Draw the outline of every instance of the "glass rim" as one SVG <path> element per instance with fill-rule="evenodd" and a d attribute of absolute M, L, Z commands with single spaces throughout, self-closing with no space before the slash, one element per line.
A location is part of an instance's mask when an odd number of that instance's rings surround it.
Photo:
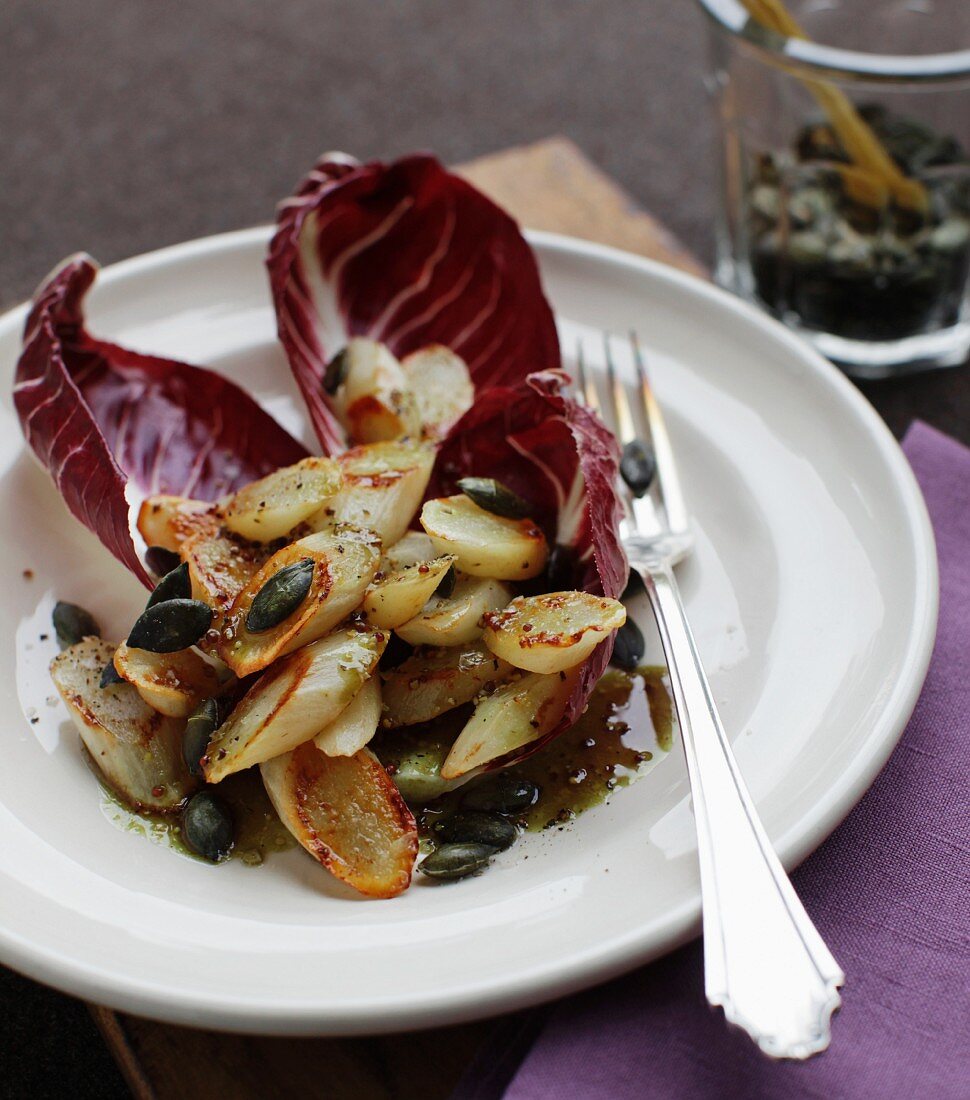
<path fill-rule="evenodd" d="M 788 37 L 766 29 L 755 21 L 740 0 L 696 0 L 705 12 L 720 29 L 743 42 L 745 46 L 763 55 L 767 61 L 789 69 L 798 69 L 838 79 L 898 82 L 928 82 L 970 78 L 970 48 L 950 52 L 919 55 L 869 53 L 822 45 L 812 41 Z"/>

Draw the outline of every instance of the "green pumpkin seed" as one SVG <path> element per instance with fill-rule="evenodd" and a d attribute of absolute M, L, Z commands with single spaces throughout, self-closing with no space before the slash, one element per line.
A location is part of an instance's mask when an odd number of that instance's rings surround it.
<path fill-rule="evenodd" d="M 531 511 L 529 504 L 499 481 L 489 478 L 467 477 L 457 481 L 457 487 L 477 505 L 484 510 L 506 518 L 519 519 L 528 517 Z"/>
<path fill-rule="evenodd" d="M 126 682 L 123 677 L 119 674 L 112 659 L 105 665 L 101 675 L 99 685 L 101 689 Z"/>
<path fill-rule="evenodd" d="M 825 229 L 834 212 L 835 207 L 834 196 L 822 188 L 804 187 L 795 191 L 788 204 L 788 217 L 798 230 Z"/>
<path fill-rule="evenodd" d="M 610 663 L 626 671 L 635 671 L 642 662 L 645 650 L 645 643 L 642 633 L 634 620 L 629 617 L 624 625 L 618 630 Z"/>
<path fill-rule="evenodd" d="M 949 218 L 936 227 L 930 235 L 929 241 L 930 247 L 940 252 L 949 253 L 962 252 L 970 242 L 970 226 L 965 219 Z"/>
<path fill-rule="evenodd" d="M 550 554 L 546 569 L 547 590 L 553 592 L 571 590 L 576 587 L 577 556 L 574 547 L 564 544 L 556 544 Z"/>
<path fill-rule="evenodd" d="M 639 440 L 632 440 L 624 446 L 620 463 L 620 472 L 624 480 L 635 496 L 641 497 L 648 491 L 656 472 L 656 460 L 652 450 Z"/>
<path fill-rule="evenodd" d="M 185 807 L 182 818 L 182 830 L 184 841 L 199 855 L 212 862 L 218 862 L 225 858 L 231 850 L 234 842 L 234 828 L 231 812 L 222 799 L 208 791 L 200 791 L 191 798 Z"/>
<path fill-rule="evenodd" d="M 201 601 L 190 599 L 172 599 L 147 608 L 135 623 L 127 640 L 128 646 L 158 653 L 169 653 L 188 648 L 200 640 L 209 628 L 213 615 L 212 609 Z"/>
<path fill-rule="evenodd" d="M 633 598 L 639 596 L 646 595 L 646 589 L 642 577 L 636 571 L 631 570 L 629 576 L 628 582 L 626 587 L 620 598 L 623 603 L 626 603 Z"/>
<path fill-rule="evenodd" d="M 423 860 L 420 866 L 420 871 L 431 877 L 443 880 L 453 880 L 463 878 L 480 870 L 486 866 L 496 851 L 494 847 L 488 845 L 472 843 L 445 844 Z"/>
<path fill-rule="evenodd" d="M 158 546 L 151 546 L 146 550 L 145 561 L 148 568 L 156 577 L 164 577 L 179 566 L 180 560 L 179 555 L 174 551 Z"/>
<path fill-rule="evenodd" d="M 407 643 L 396 634 L 392 633 L 389 638 L 387 645 L 379 661 L 379 669 L 388 670 L 397 667 L 414 652 L 414 647 Z"/>
<path fill-rule="evenodd" d="M 175 599 L 191 599 L 192 591 L 188 563 L 183 562 L 163 576 L 153 591 L 145 607 L 150 608 L 160 603 Z"/>
<path fill-rule="evenodd" d="M 85 636 L 100 636 L 100 628 L 97 622 L 87 610 L 75 604 L 59 601 L 53 607 L 52 622 L 58 640 L 68 647 L 80 642 Z"/>
<path fill-rule="evenodd" d="M 315 564 L 313 558 L 304 558 L 280 569 L 266 581 L 253 600 L 245 621 L 246 629 L 251 633 L 261 633 L 276 627 L 294 613 L 307 597 L 312 584 Z"/>
<path fill-rule="evenodd" d="M 532 806 L 539 798 L 539 789 L 533 782 L 516 776 L 508 772 L 501 772 L 496 775 L 482 780 L 469 786 L 462 800 L 462 808 L 508 815 L 518 813 Z"/>
<path fill-rule="evenodd" d="M 788 243 L 788 256 L 792 263 L 804 266 L 814 266 L 823 264 L 827 256 L 828 248 L 825 239 L 821 234 L 811 231 L 803 231 L 791 234 Z"/>
<path fill-rule="evenodd" d="M 333 396 L 346 379 L 350 366 L 350 354 L 346 347 L 331 358 L 325 369 L 322 385 L 325 392 Z"/>
<path fill-rule="evenodd" d="M 198 776 L 203 774 L 201 760 L 213 735 L 219 724 L 219 709 L 217 699 L 210 698 L 203 701 L 188 718 L 182 741 L 182 755 L 190 774 Z"/>
<path fill-rule="evenodd" d="M 450 599 L 454 591 L 457 575 L 453 563 L 442 578 L 434 592 L 434 596 L 443 599 Z"/>
<path fill-rule="evenodd" d="M 438 838 L 445 843 L 470 843 L 486 845 L 498 850 L 504 850 L 513 844 L 517 836 L 516 828 L 507 818 L 496 813 L 470 809 L 458 811 L 434 825 L 433 830 Z"/>
<path fill-rule="evenodd" d="M 749 197 L 751 208 L 766 220 L 772 223 L 777 221 L 781 212 L 781 198 L 779 189 L 773 186 L 763 184 L 753 187 Z"/>

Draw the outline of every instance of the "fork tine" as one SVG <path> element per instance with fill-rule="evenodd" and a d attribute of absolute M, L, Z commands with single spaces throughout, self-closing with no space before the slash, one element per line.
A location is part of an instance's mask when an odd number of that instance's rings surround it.
<path fill-rule="evenodd" d="M 604 333 L 603 337 L 604 359 L 607 370 L 607 383 L 605 387 L 605 397 L 597 410 L 606 426 L 617 439 L 621 439 L 614 388 L 614 369 L 611 356 L 609 333 Z"/>
<path fill-rule="evenodd" d="M 611 384 L 608 388 L 608 398 L 607 407 L 603 408 L 599 395 L 599 390 L 586 368 L 584 346 L 581 339 L 577 339 L 576 370 L 576 382 L 580 392 L 580 399 L 603 420 L 609 430 L 615 434 L 617 419 L 612 381 L 614 374 L 611 364 L 608 337 L 604 333 L 608 368 L 610 372 Z M 617 477 L 617 487 L 622 505 L 625 521 L 631 525 L 632 530 L 637 531 L 637 521 L 632 509 L 632 496 L 622 477 Z"/>
<path fill-rule="evenodd" d="M 617 373 L 615 361 L 612 354 L 610 334 L 604 332 L 604 350 L 607 372 L 608 401 L 614 424 L 618 429 L 616 433 L 622 445 L 635 437 L 635 430 L 631 419 L 629 398 L 624 385 Z"/>
<path fill-rule="evenodd" d="M 689 530 L 689 519 L 674 460 L 673 452 L 662 414 L 649 380 L 647 369 L 636 332 L 631 330 L 630 340 L 650 432 L 650 438 L 657 466 L 657 476 L 660 499 L 667 517 L 668 528 L 673 532 L 683 532 Z"/>
<path fill-rule="evenodd" d="M 575 383 L 578 390 L 580 400 L 593 409 L 598 410 L 599 404 L 595 388 L 590 381 L 586 369 L 584 344 L 580 337 L 577 341 L 576 362 L 576 376 Z"/>

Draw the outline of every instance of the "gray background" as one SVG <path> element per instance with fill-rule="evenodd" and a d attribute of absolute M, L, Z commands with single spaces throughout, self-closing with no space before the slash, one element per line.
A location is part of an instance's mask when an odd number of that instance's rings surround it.
<path fill-rule="evenodd" d="M 275 205 L 324 149 L 341 148 L 366 159 L 427 147 L 451 163 L 557 132 L 568 135 L 705 259 L 710 261 L 713 176 L 709 127 L 702 87 L 705 27 L 690 0 L 320 0 L 209 0 L 191 3 L 168 0 L 3 0 L 0 15 L 0 306 L 22 299 L 60 258 L 82 248 L 104 263 L 177 241 L 270 220 Z M 124 1096 L 126 1091 L 82 1005 L 0 969 L 0 1094 L 11 1097 Z M 915 415 L 970 439 L 970 378 L 961 370 L 870 387 L 865 391 L 899 434 Z"/>
<path fill-rule="evenodd" d="M 567 133 L 643 202 L 666 217 L 694 248 L 705 249 L 708 241 L 707 132 L 701 77 L 703 19 L 688 0 L 449 0 L 209 0 L 205 3 L 5 0 L 3 7 L 0 132 L 5 136 L 0 211 L 3 240 L 0 294 L 7 302 L 24 296 L 60 257 L 82 247 L 104 263 L 165 244 L 271 219 L 274 207 L 322 151 L 338 147 L 367 159 L 428 147 L 450 163 L 556 132 Z"/>

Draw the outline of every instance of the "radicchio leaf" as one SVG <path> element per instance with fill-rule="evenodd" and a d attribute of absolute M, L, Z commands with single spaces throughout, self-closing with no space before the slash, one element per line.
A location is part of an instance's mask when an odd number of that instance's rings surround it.
<path fill-rule="evenodd" d="M 366 336 L 384 343 L 399 357 L 432 343 L 444 344 L 467 362 L 478 396 L 492 386 L 518 384 L 531 372 L 559 368 L 560 356 L 552 311 L 544 297 L 534 256 L 515 222 L 500 208 L 429 155 L 412 155 L 390 164 L 373 163 L 361 165 L 339 154 L 323 157 L 290 198 L 280 205 L 268 263 L 280 337 L 325 452 L 333 453 L 344 447 L 343 433 L 321 385 L 327 360 L 352 336 Z"/>
<path fill-rule="evenodd" d="M 140 494 L 172 493 L 211 501 L 279 468 L 305 458 L 307 451 L 234 383 L 208 370 L 174 361 L 139 354 L 89 335 L 84 324 L 83 301 L 99 270 L 92 258 L 80 254 L 66 261 L 38 290 L 25 327 L 24 348 L 16 369 L 14 401 L 26 440 L 52 476 L 71 513 L 101 539 L 105 546 L 149 587 L 152 583 L 136 552 L 130 532 L 126 487 L 131 483 Z"/>
<path fill-rule="evenodd" d="M 530 514 L 543 528 L 550 542 L 573 547 L 577 563 L 574 587 L 619 599 L 626 585 L 629 566 L 617 533 L 622 507 L 616 489 L 619 449 L 615 439 L 595 414 L 562 393 L 568 378 L 557 370 L 532 374 L 519 386 L 494 388 L 479 396 L 473 408 L 452 427 L 440 450 L 428 498 L 456 493 L 458 479 L 467 476 L 495 477 L 532 505 Z M 576 722 L 609 661 L 613 645 L 612 637 L 599 645 L 585 663 L 561 721 L 548 735 L 493 763 L 488 768 L 504 766 L 527 757 Z"/>

